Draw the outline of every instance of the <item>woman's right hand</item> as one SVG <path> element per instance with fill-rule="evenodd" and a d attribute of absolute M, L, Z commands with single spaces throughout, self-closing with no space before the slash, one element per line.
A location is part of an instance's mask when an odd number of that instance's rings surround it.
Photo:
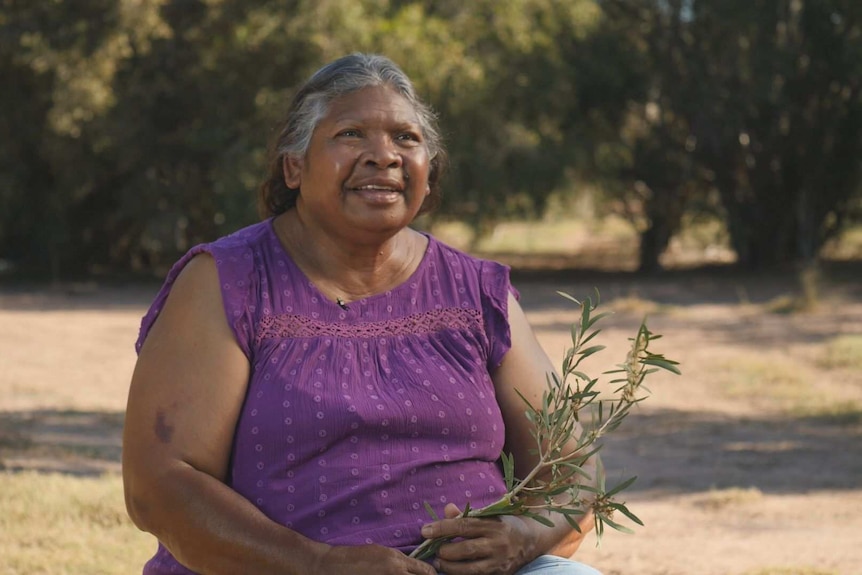
<path fill-rule="evenodd" d="M 362 546 L 330 546 L 316 562 L 311 575 L 329 575 L 335 573 L 350 573 L 354 575 L 437 575 L 437 571 L 429 564 L 419 560 L 411 558 L 397 550 L 377 545 L 364 545 Z"/>

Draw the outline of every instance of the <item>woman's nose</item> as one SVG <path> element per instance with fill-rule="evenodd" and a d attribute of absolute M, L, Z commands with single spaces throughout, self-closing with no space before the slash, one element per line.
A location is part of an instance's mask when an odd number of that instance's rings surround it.
<path fill-rule="evenodd" d="M 372 164 L 380 168 L 396 168 L 401 166 L 403 160 L 399 151 L 393 139 L 387 135 L 372 137 L 367 140 L 368 145 L 365 151 L 365 163 Z"/>

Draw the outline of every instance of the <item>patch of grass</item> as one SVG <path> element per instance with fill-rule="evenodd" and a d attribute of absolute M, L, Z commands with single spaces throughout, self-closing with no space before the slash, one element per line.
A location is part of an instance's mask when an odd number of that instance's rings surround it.
<path fill-rule="evenodd" d="M 814 419 L 818 422 L 832 425 L 845 426 L 851 426 L 862 425 L 862 406 L 855 402 L 851 401 L 843 403 L 833 403 L 816 407 L 806 406 L 798 406 L 790 410 L 791 415 L 802 418 Z"/>
<path fill-rule="evenodd" d="M 846 229 L 837 237 L 827 243 L 822 250 L 823 256 L 830 259 L 845 260 L 858 259 L 862 258 L 862 225 L 857 225 Z"/>
<path fill-rule="evenodd" d="M 626 296 L 613 299 L 609 301 L 608 308 L 616 313 L 623 313 L 641 315 L 650 315 L 667 311 L 665 306 L 651 300 L 643 298 L 636 293 L 632 293 Z"/>
<path fill-rule="evenodd" d="M 763 305 L 764 311 L 781 314 L 790 314 L 812 312 L 818 309 L 821 304 L 821 295 L 823 291 L 823 279 L 821 269 L 816 265 L 807 265 L 797 272 L 797 279 L 799 286 L 799 292 L 792 295 L 785 295 L 779 296 Z"/>
<path fill-rule="evenodd" d="M 733 263 L 737 258 L 730 245 L 730 237 L 725 223 L 718 217 L 701 215 L 694 217 L 690 215 L 684 216 L 681 228 L 671 239 L 666 251 L 660 258 L 663 265 L 671 267 L 675 265 L 695 265 L 705 263 Z"/>
<path fill-rule="evenodd" d="M 817 305 L 811 298 L 801 295 L 780 295 L 764 303 L 763 306 L 764 311 L 776 314 L 788 315 L 813 311 Z"/>
<path fill-rule="evenodd" d="M 117 575 L 140 572 L 144 563 L 155 551 L 155 539 L 137 529 L 128 518 L 125 511 L 121 478 L 115 474 L 96 478 L 82 478 L 63 475 L 27 473 L 0 473 L 0 534 L 0 555 L 3 559 L 0 568 L 1 575 Z"/>
<path fill-rule="evenodd" d="M 735 398 L 746 398 L 752 401 L 757 401 L 791 403 L 795 405 L 808 401 L 812 393 L 811 385 L 803 375 L 800 367 L 789 358 L 779 362 L 758 356 L 740 354 L 731 361 L 727 360 L 718 363 L 709 369 L 715 374 L 720 388 L 725 395 Z"/>
<path fill-rule="evenodd" d="M 844 399 L 838 396 L 831 396 L 816 386 L 816 371 L 812 371 L 810 363 L 790 356 L 778 358 L 750 353 L 739 353 L 733 357 L 715 361 L 705 366 L 705 372 L 709 373 L 716 389 L 725 397 L 744 400 L 760 407 L 769 408 L 799 419 L 810 419 L 827 425 L 850 426 L 862 425 L 862 405 L 851 399 Z"/>
<path fill-rule="evenodd" d="M 828 369 L 843 368 L 862 370 L 862 335 L 843 335 L 834 338 L 826 344 L 823 354 L 818 360 L 818 366 Z"/>
<path fill-rule="evenodd" d="M 564 253 L 573 254 L 597 244 L 637 245 L 637 232 L 630 223 L 618 217 L 610 216 L 598 219 L 563 217 L 549 213 L 545 218 L 533 220 L 503 221 L 497 223 L 487 235 L 478 236 L 477 231 L 464 222 L 456 221 L 435 222 L 431 229 L 432 233 L 441 240 L 460 249 L 472 249 L 490 255 L 501 253 L 528 254 L 555 254 Z"/>
<path fill-rule="evenodd" d="M 713 489 L 697 500 L 695 504 L 700 507 L 713 511 L 723 510 L 729 507 L 735 507 L 749 505 L 763 500 L 763 493 L 755 487 L 745 488 L 734 487 L 725 489 Z"/>

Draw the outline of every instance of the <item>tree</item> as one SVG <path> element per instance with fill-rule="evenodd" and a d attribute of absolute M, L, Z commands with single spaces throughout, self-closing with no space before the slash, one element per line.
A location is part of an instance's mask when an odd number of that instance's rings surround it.
<path fill-rule="evenodd" d="M 486 0 L 471 3 L 380 0 L 272 0 L 250 3 L 239 0 L 116 0 L 56 1 L 50 7 L 5 1 L 1 13 L 3 74 L 20 78 L 16 99 L 3 109 L 4 140 L 24 162 L 14 162 L 2 172 L 10 184 L 0 199 L 0 254 L 42 273 L 50 260 L 56 277 L 103 270 L 161 270 L 187 248 L 254 219 L 254 189 L 264 176 L 263 151 L 297 84 L 324 62 L 355 50 L 385 52 L 404 67 L 422 93 L 440 112 L 451 151 L 452 167 L 442 213 L 465 216 L 480 229 L 504 216 L 540 212 L 544 201 L 574 161 L 578 129 L 572 95 L 574 77 L 558 46 L 584 35 L 596 13 L 593 0 L 521 0 L 503 5 Z M 21 110 L 27 117 L 19 118 L 8 110 Z"/>
<path fill-rule="evenodd" d="M 659 256 L 693 200 L 703 203 L 712 189 L 717 191 L 739 261 L 748 268 L 812 261 L 825 241 L 834 236 L 852 213 L 853 198 L 860 193 L 860 147 L 862 140 L 860 85 L 862 58 L 861 4 L 842 0 L 604 0 L 603 28 L 631 48 L 632 60 L 649 73 L 645 91 L 634 91 L 628 119 L 620 131 L 620 144 L 627 153 L 615 176 L 628 183 L 626 194 L 641 195 L 648 222 L 642 235 L 641 269 L 656 269 Z"/>
<path fill-rule="evenodd" d="M 824 243 L 842 229 L 862 185 L 862 4 L 840 0 L 765 0 L 746 2 L 740 1 L 723 3 L 697 2 L 693 13 L 694 35 L 701 39 L 699 54 L 702 63 L 709 66 L 711 95 L 699 118 L 702 161 L 712 170 L 726 212 L 733 245 L 742 263 L 749 267 L 767 267 L 794 262 L 811 263 Z"/>

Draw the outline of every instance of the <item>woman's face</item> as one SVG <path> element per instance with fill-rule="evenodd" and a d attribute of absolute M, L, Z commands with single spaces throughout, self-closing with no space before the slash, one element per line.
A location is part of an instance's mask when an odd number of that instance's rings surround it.
<path fill-rule="evenodd" d="M 430 158 L 417 115 L 410 103 L 398 93 L 387 87 L 368 87 L 333 100 L 327 114 L 316 127 L 305 158 L 285 158 L 285 178 L 288 186 L 300 190 L 296 208 L 301 216 L 332 232 L 353 235 L 359 241 L 358 233 L 394 233 L 406 226 L 415 218 L 429 192 L 428 181 Z"/>

